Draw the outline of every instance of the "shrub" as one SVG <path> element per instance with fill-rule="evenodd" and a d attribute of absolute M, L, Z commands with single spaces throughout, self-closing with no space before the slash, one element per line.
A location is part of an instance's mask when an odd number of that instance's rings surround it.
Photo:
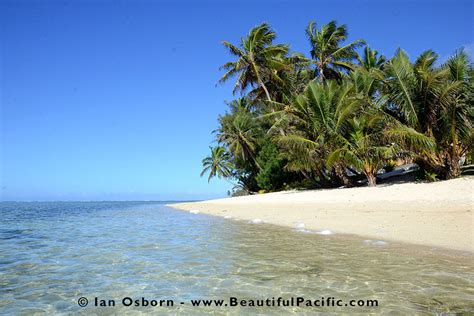
<path fill-rule="evenodd" d="M 256 159 L 261 168 L 256 177 L 256 180 L 259 187 L 264 190 L 269 191 L 280 189 L 283 185 L 285 178 L 285 174 L 283 170 L 284 162 L 279 158 L 279 154 L 278 149 L 274 144 L 270 142 L 266 142 L 262 147 Z"/>

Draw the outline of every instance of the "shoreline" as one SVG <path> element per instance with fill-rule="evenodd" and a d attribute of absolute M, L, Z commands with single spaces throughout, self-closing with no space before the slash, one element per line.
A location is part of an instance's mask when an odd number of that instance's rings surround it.
<path fill-rule="evenodd" d="M 234 219 L 253 221 L 289 227 L 336 234 L 345 234 L 385 241 L 392 241 L 417 245 L 445 248 L 450 250 L 474 252 L 474 177 L 465 177 L 452 180 L 430 183 L 410 183 L 339 189 L 326 189 L 302 191 L 288 191 L 195 202 L 168 204 L 172 208 Z"/>

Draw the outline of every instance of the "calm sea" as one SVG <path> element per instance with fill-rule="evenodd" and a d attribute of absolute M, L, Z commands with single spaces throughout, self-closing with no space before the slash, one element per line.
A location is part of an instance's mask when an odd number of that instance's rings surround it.
<path fill-rule="evenodd" d="M 124 314 L 158 314 L 173 313 L 196 314 L 245 314 L 328 313 L 349 314 L 362 313 L 427 314 L 465 312 L 474 312 L 474 276 L 473 257 L 467 254 L 451 254 L 435 249 L 366 242 L 359 238 L 344 238 L 336 235 L 322 236 L 269 225 L 260 225 L 174 210 L 159 202 L 77 202 L 19 203 L 1 202 L 0 207 L 0 314 Z M 206 299 L 224 299 L 227 305 L 231 296 L 239 300 L 272 300 L 302 297 L 306 300 L 340 300 L 345 304 L 352 300 L 378 300 L 378 307 L 305 307 L 249 306 L 193 307 L 191 300 Z M 142 296 L 146 301 L 173 300 L 173 306 L 123 306 L 123 298 L 137 299 L 143 305 Z M 103 307 L 94 306 L 95 298 L 110 305 L 115 301 L 115 306 Z M 88 300 L 87 307 L 79 307 L 78 300 L 82 297 Z"/>

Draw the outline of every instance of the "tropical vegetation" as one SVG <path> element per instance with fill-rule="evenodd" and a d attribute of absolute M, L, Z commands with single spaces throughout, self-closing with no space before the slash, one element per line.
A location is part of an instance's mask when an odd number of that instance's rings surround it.
<path fill-rule="evenodd" d="M 210 156 L 204 158 L 202 175 L 207 174 L 209 180 L 214 176 L 226 178 L 236 185 L 236 191 L 254 192 L 298 188 L 352 186 L 366 183 L 370 186 L 376 185 L 378 174 L 391 170 L 395 166 L 410 162 L 419 166 L 421 177 L 428 179 L 450 179 L 460 176 L 462 165 L 473 161 L 474 155 L 473 111 L 474 67 L 466 52 L 461 49 L 443 63 L 433 50 L 427 50 L 412 61 L 404 50 L 398 49 L 392 58 L 387 58 L 368 46 L 363 39 L 348 42 L 347 27 L 332 21 L 318 28 L 314 22 L 309 22 L 306 33 L 309 43 L 309 57 L 297 52 L 290 53 L 289 45 L 276 42 L 276 34 L 267 23 L 256 26 L 236 46 L 224 40 L 223 44 L 234 58 L 220 68 L 226 71 L 219 82 L 235 81 L 233 92 L 241 94 L 228 104 L 228 112 L 218 118 L 219 127 L 214 131 L 217 145 L 211 148 Z"/>

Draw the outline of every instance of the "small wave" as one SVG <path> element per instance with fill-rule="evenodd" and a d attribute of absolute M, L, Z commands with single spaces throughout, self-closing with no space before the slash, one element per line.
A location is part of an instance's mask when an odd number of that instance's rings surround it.
<path fill-rule="evenodd" d="M 299 222 L 295 225 L 295 229 L 298 233 L 299 232 L 307 234 L 312 234 L 316 232 L 306 229 L 305 228 L 305 224 L 303 222 Z"/>
<path fill-rule="evenodd" d="M 297 223 L 295 226 L 296 229 L 304 229 L 305 228 L 305 224 L 303 223 Z"/>
<path fill-rule="evenodd" d="M 334 234 L 329 230 L 323 230 L 318 232 L 317 233 L 317 234 L 324 235 L 329 235 Z"/>
<path fill-rule="evenodd" d="M 388 242 L 380 240 L 364 240 L 363 243 L 367 245 L 382 246 L 388 245 Z"/>
<path fill-rule="evenodd" d="M 296 231 L 301 233 L 308 234 L 315 234 L 316 232 L 306 229 L 297 229 Z"/>

